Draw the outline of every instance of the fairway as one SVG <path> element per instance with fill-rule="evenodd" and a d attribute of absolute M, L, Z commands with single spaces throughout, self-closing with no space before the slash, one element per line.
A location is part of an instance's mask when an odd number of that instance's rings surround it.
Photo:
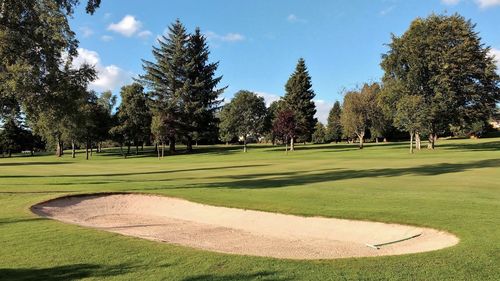
<path fill-rule="evenodd" d="M 244 154 L 239 146 L 221 146 L 199 147 L 195 154 L 168 156 L 161 162 L 152 155 L 141 155 L 124 159 L 112 151 L 96 154 L 87 162 L 82 154 L 71 160 L 69 155 L 59 158 L 53 156 L 21 157 L 0 160 L 0 280 L 68 280 L 81 278 L 119 280 L 345 280 L 498 280 L 500 258 L 500 138 L 476 140 L 440 140 L 435 151 L 422 150 L 413 155 L 407 154 L 407 143 L 370 144 L 362 151 L 353 145 L 339 144 L 297 146 L 297 150 L 286 155 L 281 147 L 249 145 L 249 152 Z M 171 196 L 211 205 L 306 216 L 317 216 L 394 223 L 432 228 L 452 233 L 460 239 L 459 244 L 442 250 L 408 255 L 326 260 L 292 260 L 223 254 L 141 239 L 41 218 L 29 211 L 31 206 L 43 201 L 66 195 L 96 192 L 136 192 Z"/>

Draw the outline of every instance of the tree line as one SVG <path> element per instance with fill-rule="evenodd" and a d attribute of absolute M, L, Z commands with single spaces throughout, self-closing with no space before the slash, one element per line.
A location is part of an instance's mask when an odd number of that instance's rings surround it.
<path fill-rule="evenodd" d="M 144 72 L 132 84 L 124 86 L 120 92 L 121 102 L 116 109 L 117 98 L 110 92 L 97 93 L 88 89 L 88 84 L 98 76 L 93 66 L 85 64 L 77 67 L 72 63 L 77 54 L 78 42 L 67 21 L 80 1 L 3 1 L 0 16 L 0 151 L 10 154 L 14 151 L 26 150 L 30 152 L 43 149 L 44 145 L 54 148 L 58 156 L 62 156 L 65 148 L 71 148 L 73 158 L 77 148 L 85 148 L 87 158 L 109 141 L 119 144 L 123 156 L 128 155 L 134 145 L 136 154 L 144 144 L 154 144 L 159 158 L 164 157 L 166 145 L 170 153 L 176 153 L 176 144 L 184 143 L 189 153 L 197 143 L 241 142 L 245 152 L 249 141 L 265 141 L 285 144 L 286 151 L 295 149 L 296 142 L 321 143 L 346 140 L 357 140 L 361 149 L 367 137 L 377 140 L 397 132 L 407 132 L 410 138 L 410 148 L 420 149 L 422 138 L 428 138 L 428 148 L 434 149 L 436 138 L 453 133 L 481 132 L 500 99 L 499 78 L 493 57 L 489 55 L 490 48 L 482 43 L 474 24 L 459 15 L 432 15 L 426 18 L 416 18 L 402 37 L 393 35 L 380 64 L 385 73 L 380 83 L 367 83 L 358 88 L 346 91 L 342 103 L 336 101 L 324 126 L 315 117 L 316 111 L 312 81 L 304 59 L 300 59 L 284 87 L 285 95 L 267 107 L 263 98 L 252 92 L 243 90 L 235 94 L 233 99 L 224 104 L 221 95 L 227 87 L 219 86 L 222 77 L 217 75 L 218 62 L 209 62 L 210 51 L 206 39 L 198 28 L 190 34 L 179 20 L 172 24 L 167 35 L 161 37 L 153 48 L 153 61 L 142 61 Z M 92 14 L 101 2 L 93 0 L 87 2 L 87 12 Z"/>

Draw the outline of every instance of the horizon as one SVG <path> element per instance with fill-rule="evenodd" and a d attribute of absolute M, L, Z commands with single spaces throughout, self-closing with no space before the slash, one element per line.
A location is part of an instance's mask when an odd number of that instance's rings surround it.
<path fill-rule="evenodd" d="M 460 14 L 474 23 L 485 45 L 491 47 L 491 54 L 500 59 L 500 42 L 495 26 L 500 25 L 500 1 L 496 0 L 438 0 L 421 3 L 414 1 L 383 0 L 367 3 L 360 1 L 345 3 L 339 1 L 324 3 L 320 5 L 308 5 L 296 0 L 287 2 L 285 7 L 280 0 L 270 3 L 261 0 L 246 4 L 224 0 L 199 3 L 193 0 L 180 3 L 168 3 L 161 1 L 146 6 L 136 2 L 103 1 L 101 8 L 92 16 L 85 14 L 81 5 L 70 22 L 80 41 L 78 63 L 86 61 L 96 66 L 100 77 L 91 84 L 91 88 L 99 92 L 110 90 L 119 97 L 119 89 L 142 73 L 142 59 L 150 60 L 152 48 L 159 36 L 165 33 L 166 28 L 179 17 L 190 33 L 198 26 L 208 39 L 211 53 L 210 61 L 219 61 L 218 75 L 222 75 L 223 79 L 219 87 L 229 86 L 222 96 L 227 101 L 239 90 L 253 91 L 265 98 L 267 105 L 283 96 L 285 83 L 294 70 L 298 59 L 304 57 L 310 73 L 316 95 L 317 117 L 323 124 L 334 102 L 342 100 L 342 92 L 359 86 L 366 82 L 379 82 L 384 72 L 380 68 L 381 55 L 388 50 L 384 45 L 390 42 L 391 34 L 399 36 L 406 31 L 413 19 L 433 14 Z M 225 9 L 219 18 L 213 15 Z"/>

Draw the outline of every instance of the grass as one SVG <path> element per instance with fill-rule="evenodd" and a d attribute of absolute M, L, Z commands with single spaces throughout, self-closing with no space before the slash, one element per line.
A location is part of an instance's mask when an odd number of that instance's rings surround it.
<path fill-rule="evenodd" d="M 77 279 L 142 280 L 429 280 L 498 280 L 500 274 L 500 138 L 477 140 L 440 140 L 436 151 L 424 150 L 410 156 L 404 143 L 369 145 L 362 151 L 351 145 L 317 145 L 299 146 L 297 151 L 286 156 L 282 148 L 266 146 L 251 146 L 248 153 L 242 153 L 239 147 L 203 147 L 195 154 L 170 156 L 161 161 L 152 156 L 141 156 L 124 159 L 109 151 L 95 156 L 87 162 L 81 154 L 74 160 L 67 155 L 57 160 L 54 155 L 0 159 L 0 280 L 73 280 Z M 39 218 L 29 211 L 29 207 L 38 202 L 67 194 L 102 192 L 143 192 L 180 197 L 209 204 L 312 216 L 321 216 L 402 223 L 432 227 L 452 232 L 462 240 L 457 246 L 433 252 L 400 256 L 310 261 L 285 260 L 220 254 L 134 238 Z"/>

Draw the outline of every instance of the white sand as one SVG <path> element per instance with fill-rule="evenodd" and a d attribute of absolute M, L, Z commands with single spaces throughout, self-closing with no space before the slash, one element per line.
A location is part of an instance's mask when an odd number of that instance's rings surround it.
<path fill-rule="evenodd" d="M 224 253 L 296 259 L 322 259 L 395 255 L 431 251 L 452 246 L 460 242 L 457 237 L 446 232 L 425 228 L 393 224 L 315 217 L 305 217 L 205 205 L 174 198 L 134 194 L 96 195 L 60 198 L 36 205 L 31 208 L 36 214 L 64 222 L 142 238 Z M 418 234 L 422 235 L 405 241 L 383 246 L 378 250 L 366 246 L 366 244 L 379 244 L 409 237 Z"/>

